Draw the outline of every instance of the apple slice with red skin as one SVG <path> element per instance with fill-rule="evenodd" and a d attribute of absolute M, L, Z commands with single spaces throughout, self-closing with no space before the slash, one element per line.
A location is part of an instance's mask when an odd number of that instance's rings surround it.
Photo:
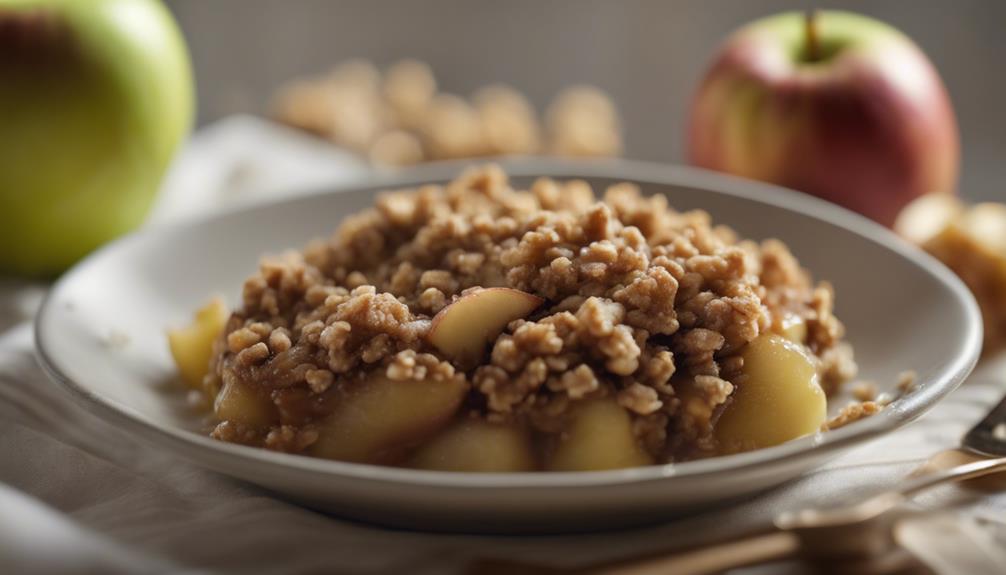
<path fill-rule="evenodd" d="M 427 336 L 428 342 L 460 366 L 472 366 L 477 364 L 486 351 L 487 345 L 497 337 L 511 321 L 526 317 L 542 304 L 544 300 L 532 294 L 511 288 L 495 287 L 491 288 L 477 288 L 467 292 L 437 313 L 433 320 Z"/>

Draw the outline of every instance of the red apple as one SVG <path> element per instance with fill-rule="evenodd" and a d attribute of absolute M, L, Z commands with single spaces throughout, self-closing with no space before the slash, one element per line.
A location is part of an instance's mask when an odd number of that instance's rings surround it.
<path fill-rule="evenodd" d="M 853 13 L 827 11 L 818 13 L 784 13 L 746 25 L 727 40 L 704 79 L 691 107 L 688 147 L 690 161 L 698 166 L 774 183 L 816 195 L 859 212 L 889 226 L 903 206 L 923 193 L 955 191 L 959 156 L 958 131 L 952 107 L 938 73 L 919 48 L 903 34 L 884 23 Z"/>

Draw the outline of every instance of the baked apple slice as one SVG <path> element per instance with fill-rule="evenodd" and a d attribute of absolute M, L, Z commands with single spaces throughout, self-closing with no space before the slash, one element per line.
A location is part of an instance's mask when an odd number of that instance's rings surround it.
<path fill-rule="evenodd" d="M 170 350 L 183 381 L 189 386 L 195 389 L 201 389 L 203 380 L 208 371 L 214 343 L 224 329 L 229 313 L 223 301 L 219 298 L 215 298 L 195 313 L 192 323 L 182 328 L 168 330 L 167 335 Z"/>
<path fill-rule="evenodd" d="M 581 471 L 614 469 L 650 465 L 654 460 L 638 443 L 632 431 L 630 414 L 612 398 L 581 400 L 572 406 L 568 426 L 560 436 L 558 443 L 549 463 L 549 469 L 555 471 Z"/>
<path fill-rule="evenodd" d="M 234 381 L 230 381 L 222 387 L 214 402 L 214 413 L 221 421 L 229 421 L 260 429 L 264 429 L 278 422 L 279 416 L 277 408 L 268 395 L 249 386 Z"/>
<path fill-rule="evenodd" d="M 319 437 L 310 449 L 312 455 L 336 460 L 372 463 L 393 463 L 408 449 L 421 443 L 447 425 L 457 411 L 468 389 L 467 383 L 461 378 L 439 381 L 391 380 L 381 371 L 372 373 L 367 379 L 349 385 L 338 400 L 335 410 L 318 425 Z"/>
<path fill-rule="evenodd" d="M 819 384 L 815 365 L 803 347 L 779 335 L 763 334 L 748 344 L 741 353 L 744 360 L 743 379 L 739 380 L 730 401 L 725 407 L 714 427 L 714 434 L 723 451 L 729 452 L 773 446 L 795 438 L 817 432 L 827 417 L 826 397 Z"/>
<path fill-rule="evenodd" d="M 511 321 L 526 317 L 544 302 L 541 298 L 523 291 L 502 287 L 478 288 L 465 293 L 434 316 L 427 338 L 432 345 L 452 360 L 464 366 L 476 365 L 485 352 L 487 345 L 497 337 Z"/>
<path fill-rule="evenodd" d="M 414 456 L 412 466 L 421 469 L 472 472 L 508 472 L 531 471 L 535 469 L 535 463 L 526 433 L 514 425 L 492 423 L 479 420 L 466 420 L 453 425 L 421 448 Z"/>

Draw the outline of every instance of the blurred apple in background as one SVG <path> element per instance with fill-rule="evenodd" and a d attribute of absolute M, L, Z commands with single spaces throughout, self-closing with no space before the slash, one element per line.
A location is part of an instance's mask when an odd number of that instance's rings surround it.
<path fill-rule="evenodd" d="M 169 11 L 157 0 L 0 0 L 0 257 L 0 274 L 53 275 L 101 244 L 139 225 L 148 211 L 172 155 L 192 125 L 193 91 L 190 63 L 184 41 Z"/>
<path fill-rule="evenodd" d="M 959 150 L 956 120 L 946 91 L 932 64 L 909 38 L 884 23 L 852 13 L 827 11 L 818 13 L 786 13 L 760 20 L 737 31 L 724 45 L 702 83 L 691 108 L 688 141 L 689 161 L 698 166 L 774 183 L 810 193 L 859 212 L 889 226 L 903 206 L 916 197 L 931 192 L 954 193 L 956 184 Z"/>

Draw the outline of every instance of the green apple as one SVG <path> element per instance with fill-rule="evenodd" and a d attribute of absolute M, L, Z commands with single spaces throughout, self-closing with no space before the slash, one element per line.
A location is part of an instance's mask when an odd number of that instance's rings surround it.
<path fill-rule="evenodd" d="M 818 14 L 786 13 L 759 20 L 740 29 L 726 41 L 700 86 L 691 109 L 688 139 L 689 160 L 698 166 L 771 182 L 823 197 L 890 226 L 902 207 L 921 194 L 955 191 L 959 157 L 957 125 L 951 103 L 939 75 L 920 49 L 904 34 L 881 22 L 849 12 L 825 11 Z"/>
<path fill-rule="evenodd" d="M 193 85 L 189 58 L 184 40 L 168 10 L 157 0 L 0 0 L 0 221 L 0 274 L 43 276 L 56 274 L 96 247 L 139 225 L 148 211 L 170 160 L 191 126 L 193 111 Z"/>

